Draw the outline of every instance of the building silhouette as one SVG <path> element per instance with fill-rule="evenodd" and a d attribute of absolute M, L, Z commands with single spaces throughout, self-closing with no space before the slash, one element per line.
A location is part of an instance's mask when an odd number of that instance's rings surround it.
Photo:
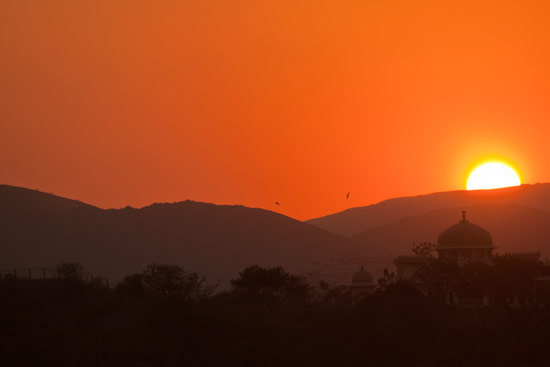
<path fill-rule="evenodd" d="M 460 266 L 470 263 L 478 263 L 491 264 L 491 260 L 494 248 L 491 234 L 483 228 L 466 220 L 466 212 L 462 211 L 462 220 L 458 223 L 441 232 L 438 238 L 436 250 L 439 258 L 445 258 L 456 262 Z"/>
<path fill-rule="evenodd" d="M 364 294 L 369 294 L 373 293 L 375 289 L 375 285 L 372 274 L 366 270 L 364 266 L 361 266 L 359 270 L 354 273 L 350 286 L 350 289 L 353 296 Z"/>
<path fill-rule="evenodd" d="M 470 222 L 466 218 L 466 212 L 462 210 L 462 220 L 446 229 L 439 234 L 435 249 L 439 259 L 447 259 L 455 262 L 460 266 L 477 263 L 489 265 L 493 264 L 493 251 L 495 248 L 490 232 L 480 226 Z M 416 270 L 428 262 L 428 255 L 406 255 L 395 258 L 393 262 L 396 267 L 396 274 L 398 278 L 408 280 L 414 283 L 419 281 L 415 277 Z M 540 257 L 540 252 L 516 252 L 509 255 L 523 260 L 538 261 Z"/>

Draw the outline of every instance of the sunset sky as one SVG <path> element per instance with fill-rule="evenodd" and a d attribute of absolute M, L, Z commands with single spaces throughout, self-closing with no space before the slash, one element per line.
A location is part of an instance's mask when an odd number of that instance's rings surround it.
<path fill-rule="evenodd" d="M 229 1 L 1 0 L 0 5 L 0 183 L 39 189 L 104 207 L 142 206 L 157 202 L 191 200 L 266 208 L 303 220 L 394 197 L 465 188 L 468 172 L 487 158 L 501 159 L 515 167 L 524 183 L 550 182 L 550 1 L 298 1 Z"/>

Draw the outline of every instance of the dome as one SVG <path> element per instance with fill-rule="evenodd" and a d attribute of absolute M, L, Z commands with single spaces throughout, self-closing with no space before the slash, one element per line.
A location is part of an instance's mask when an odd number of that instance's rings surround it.
<path fill-rule="evenodd" d="M 488 231 L 477 225 L 473 224 L 466 220 L 465 216 L 465 212 L 463 212 L 463 219 L 459 223 L 452 226 L 443 231 L 439 236 L 437 241 L 439 249 L 454 248 L 493 248 L 492 237 Z"/>
<path fill-rule="evenodd" d="M 364 266 L 361 266 L 360 270 L 359 270 L 353 275 L 352 279 L 352 283 L 356 284 L 359 283 L 371 283 L 373 282 L 373 278 L 371 274 L 366 270 L 365 270 Z"/>

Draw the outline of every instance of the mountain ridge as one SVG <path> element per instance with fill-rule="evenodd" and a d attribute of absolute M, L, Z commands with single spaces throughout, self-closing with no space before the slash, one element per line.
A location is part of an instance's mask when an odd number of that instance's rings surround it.
<path fill-rule="evenodd" d="M 450 208 L 465 207 L 477 204 L 514 202 L 550 212 L 550 183 L 538 183 L 536 184 L 524 184 L 520 186 L 489 190 L 459 190 L 440 192 L 422 195 L 392 198 L 370 205 L 351 208 L 325 216 L 312 219 L 305 221 L 335 233 L 351 237 L 370 228 L 375 228 L 381 225 L 391 223 L 406 215 L 420 215 L 429 211 L 441 208 Z"/>
<path fill-rule="evenodd" d="M 19 267 L 50 266 L 63 261 L 77 261 L 90 268 L 96 274 L 118 282 L 124 276 L 140 271 L 149 263 L 176 263 L 188 270 L 206 273 L 211 280 L 220 280 L 226 284 L 245 267 L 256 264 L 262 266 L 282 266 L 290 271 L 304 274 L 314 264 L 355 253 L 367 259 L 381 256 L 388 259 L 386 266 L 391 267 L 392 257 L 410 254 L 413 242 L 436 241 L 440 232 L 458 221 L 461 217 L 460 211 L 466 209 L 469 220 L 492 232 L 496 244 L 502 251 L 539 250 L 546 256 L 550 256 L 550 211 L 510 202 L 510 190 L 474 193 L 483 196 L 481 200 L 472 200 L 450 208 L 438 208 L 415 214 L 405 210 L 410 207 L 409 203 L 427 197 L 437 199 L 446 193 L 405 198 L 406 205 L 396 205 L 392 210 L 402 209 L 394 221 L 388 222 L 390 216 L 382 217 L 386 222 L 363 230 L 350 238 L 269 210 L 238 205 L 219 205 L 188 200 L 172 203 L 156 203 L 140 208 L 103 209 L 78 201 L 19 187 L 0 185 L 0 249 L 3 255 L 0 259 L 0 269 Z M 527 185 L 522 188 L 524 202 L 534 202 L 544 207 L 549 184 Z M 392 204 L 401 204 L 403 197 L 386 200 Z M 444 203 L 454 203 L 461 198 L 460 194 Z M 420 205 L 419 211 L 434 204 Z"/>
<path fill-rule="evenodd" d="M 343 249 L 353 246 L 351 240 L 289 217 L 265 209 L 251 208 L 240 205 L 219 205 L 189 201 L 170 203 L 155 203 L 142 208 L 102 209 L 76 201 L 32 190 L 2 185 L 0 189 L 0 248 L 4 254 L 0 260 L 0 268 L 43 266 L 55 265 L 62 260 L 80 262 L 99 275 L 118 281 L 124 276 L 142 270 L 148 263 L 176 263 L 188 270 L 206 273 L 211 279 L 226 282 L 237 275 L 244 267 L 256 264 L 263 266 L 283 266 L 293 272 L 304 272 L 316 261 L 320 261 Z"/>
<path fill-rule="evenodd" d="M 540 251 L 542 257 L 550 257 L 550 212 L 518 204 L 509 203 L 494 205 L 488 204 L 471 206 L 466 208 L 466 214 L 469 221 L 482 227 L 491 233 L 496 252 L 501 253 L 524 251 Z M 394 256 L 412 254 L 412 243 L 429 242 L 436 243 L 439 233 L 460 221 L 462 208 L 444 208 L 434 210 L 418 216 L 406 216 L 395 222 L 367 230 L 353 237 L 363 251 L 372 256 Z"/>

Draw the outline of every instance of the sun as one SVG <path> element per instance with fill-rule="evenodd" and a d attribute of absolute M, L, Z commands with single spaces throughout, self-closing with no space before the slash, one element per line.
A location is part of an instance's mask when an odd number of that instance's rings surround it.
<path fill-rule="evenodd" d="M 491 162 L 490 163 L 486 163 L 479 166 L 471 173 L 467 181 L 467 185 L 466 186 L 467 190 L 492 189 L 513 186 L 519 186 L 521 183 L 519 176 L 510 166 L 502 163 Z"/>

